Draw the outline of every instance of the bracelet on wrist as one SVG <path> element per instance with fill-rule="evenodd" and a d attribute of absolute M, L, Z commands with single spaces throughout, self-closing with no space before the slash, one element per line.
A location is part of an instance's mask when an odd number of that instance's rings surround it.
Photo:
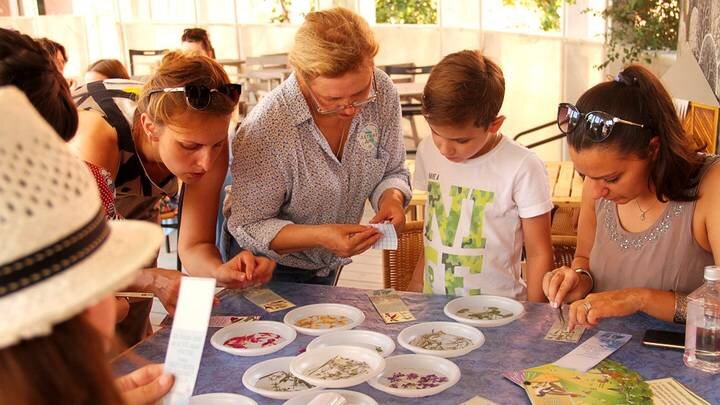
<path fill-rule="evenodd" d="M 590 272 L 587 270 L 583 268 L 579 267 L 580 268 L 575 268 L 574 271 L 580 275 L 582 274 L 586 275 L 589 279 L 591 283 L 590 291 L 592 291 L 594 287 L 594 280 Z"/>
<path fill-rule="evenodd" d="M 675 292 L 675 307 L 674 311 L 673 322 L 682 324 L 686 324 L 687 306 L 687 295 Z"/>

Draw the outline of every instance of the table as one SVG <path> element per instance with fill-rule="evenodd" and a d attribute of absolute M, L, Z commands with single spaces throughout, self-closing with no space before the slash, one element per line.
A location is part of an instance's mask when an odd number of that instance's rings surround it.
<path fill-rule="evenodd" d="M 556 318 L 556 311 L 546 304 L 525 303 L 526 312 L 521 318 L 506 326 L 480 329 L 486 336 L 486 344 L 467 355 L 452 360 L 462 371 L 461 379 L 456 385 L 440 394 L 419 401 L 421 403 L 444 404 L 457 404 L 478 395 L 503 404 L 529 403 L 523 390 L 501 376 L 504 371 L 517 370 L 552 362 L 573 349 L 576 344 L 547 341 L 542 339 Z M 720 403 L 720 378 L 683 366 L 682 352 L 642 347 L 641 340 L 645 329 L 682 330 L 682 326 L 659 321 L 643 314 L 637 314 L 630 317 L 604 320 L 597 329 L 633 334 L 632 340 L 609 357 L 637 371 L 647 380 L 672 376 L 711 403 Z M 194 395 L 215 392 L 233 392 L 248 396 L 263 404 L 279 404 L 283 401 L 264 398 L 246 389 L 241 382 L 242 375 L 249 366 L 271 358 L 297 355 L 314 337 L 299 334 L 295 341 L 276 353 L 255 357 L 238 357 L 213 349 L 208 340 L 217 329 L 211 328 L 208 332 Z M 316 303 L 333 302 L 352 305 L 364 311 L 367 320 L 357 328 L 379 331 L 395 339 L 402 329 L 415 323 L 385 325 L 365 294 L 365 290 L 336 287 L 287 283 L 270 283 L 270 288 L 299 306 Z M 124 374 L 138 367 L 130 360 L 139 355 L 152 362 L 163 362 L 170 334 L 169 328 L 164 328 L 119 357 L 113 364 L 116 371 Z M 402 292 L 401 296 L 419 321 L 452 321 L 443 314 L 443 306 L 454 297 Z M 219 315 L 261 315 L 262 319 L 281 321 L 287 310 L 269 314 L 252 304 L 235 290 L 221 298 L 221 304 L 213 309 L 213 313 Z M 395 397 L 374 389 L 367 382 L 348 389 L 368 394 L 381 404 L 419 403 L 417 399 Z M 398 345 L 393 355 L 410 353 Z M 593 335 L 592 331 L 585 331 L 582 341 Z"/>
<path fill-rule="evenodd" d="M 220 59 L 216 60 L 220 65 L 227 66 L 232 66 L 236 68 L 237 68 L 239 72 L 242 66 L 242 65 L 246 63 L 245 59 Z"/>

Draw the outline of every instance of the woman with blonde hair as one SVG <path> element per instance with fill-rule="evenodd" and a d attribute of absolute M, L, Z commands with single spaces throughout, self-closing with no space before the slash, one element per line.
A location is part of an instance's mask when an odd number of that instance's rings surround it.
<path fill-rule="evenodd" d="M 275 280 L 330 284 L 334 283 L 341 267 L 350 262 L 348 258 L 369 249 L 381 236 L 375 228 L 359 224 L 367 198 L 377 213 L 371 221 L 375 223 L 388 221 L 398 228 L 404 226 L 404 209 L 411 197 L 408 172 L 404 165 L 405 156 L 398 94 L 390 78 L 373 64 L 379 47 L 368 25 L 360 16 L 342 7 L 308 14 L 298 31 L 289 57 L 294 73 L 260 102 L 243 122 L 233 143 L 233 163 L 232 212 L 227 226 L 240 247 L 274 258 L 279 264 L 274 276 Z"/>
<path fill-rule="evenodd" d="M 189 274 L 216 278 L 220 284 L 230 288 L 241 288 L 268 281 L 275 265 L 271 260 L 244 251 L 224 263 L 215 245 L 215 224 L 220 189 L 228 166 L 227 134 L 231 115 L 239 99 L 240 86 L 231 83 L 221 66 L 208 57 L 171 52 L 165 56 L 158 68 L 145 84 L 124 80 L 109 80 L 89 83 L 74 92 L 74 98 L 79 110 L 79 129 L 71 143 L 83 159 L 107 170 L 114 184 L 116 208 L 122 217 L 158 222 L 157 202 L 164 196 L 178 194 L 178 178 L 183 184 L 178 249 L 180 257 Z M 176 292 L 180 272 L 165 272 L 167 292 Z"/>

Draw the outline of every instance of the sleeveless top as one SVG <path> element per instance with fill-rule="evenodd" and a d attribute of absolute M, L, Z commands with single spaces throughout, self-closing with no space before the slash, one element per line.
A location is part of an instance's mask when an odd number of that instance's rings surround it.
<path fill-rule="evenodd" d="M 604 291 L 628 288 L 649 288 L 688 294 L 703 284 L 704 266 L 715 264 L 712 253 L 705 250 L 695 241 L 692 231 L 692 222 L 696 201 L 684 202 L 670 201 L 662 214 L 652 226 L 644 231 L 635 233 L 626 231 L 620 223 L 616 204 L 606 199 L 600 199 L 595 202 L 596 224 L 595 240 L 590 255 L 590 267 L 594 280 L 594 291 Z M 700 179 L 714 163 L 720 160 L 718 155 L 707 157 L 698 175 Z M 694 193 L 698 192 L 699 184 Z"/>
<path fill-rule="evenodd" d="M 131 131 L 137 97 L 143 85 L 142 82 L 120 79 L 110 79 L 88 83 L 73 90 L 73 98 L 78 110 L 97 112 L 116 130 L 120 155 L 120 161 L 115 181 L 115 189 L 116 195 L 115 204 L 119 215 L 123 218 L 145 220 L 158 222 L 158 214 L 157 203 L 165 195 L 174 196 L 178 190 L 178 185 L 176 177 L 171 175 L 154 185 L 146 173 L 135 146 Z"/>

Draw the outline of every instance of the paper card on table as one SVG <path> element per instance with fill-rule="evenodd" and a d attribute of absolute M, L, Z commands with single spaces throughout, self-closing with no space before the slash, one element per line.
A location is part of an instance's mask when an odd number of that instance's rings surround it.
<path fill-rule="evenodd" d="M 489 400 L 478 395 L 465 402 L 464 402 L 460 405 L 498 405 L 497 403 Z"/>
<path fill-rule="evenodd" d="M 665 378 L 661 379 L 651 380 L 646 381 L 653 393 L 653 404 L 658 405 L 672 405 L 676 404 L 699 405 L 710 405 L 710 403 L 691 391 L 686 387 L 673 378 Z"/>
<path fill-rule="evenodd" d="M 585 372 L 590 369 L 622 346 L 633 337 L 628 334 L 600 331 L 567 354 L 552 364 L 559 366 Z"/>
<path fill-rule="evenodd" d="M 391 289 L 382 289 L 380 290 L 374 290 L 367 293 L 370 300 L 385 323 L 398 323 L 411 321 L 416 319 L 412 314 L 407 306 L 402 300 L 395 290 Z"/>
<path fill-rule="evenodd" d="M 211 316 L 209 320 L 209 327 L 221 328 L 237 322 L 249 322 L 259 320 L 262 318 L 258 315 L 252 315 L 250 316 Z"/>
<path fill-rule="evenodd" d="M 598 364 L 588 372 L 583 372 L 558 366 L 554 364 L 548 364 L 524 370 L 524 379 L 523 386 L 532 404 L 537 405 L 562 405 L 583 404 L 587 405 L 626 404 L 652 404 L 652 392 L 647 384 L 637 372 L 611 360 L 605 359 Z"/>
<path fill-rule="evenodd" d="M 377 229 L 382 233 L 382 237 L 372 246 L 373 249 L 390 250 L 397 250 L 398 246 L 397 235 L 395 229 L 393 225 L 389 223 L 383 223 L 379 224 L 368 224 Z"/>
<path fill-rule="evenodd" d="M 265 288 L 253 288 L 244 292 L 245 297 L 256 305 L 268 312 L 274 312 L 290 308 L 296 305 L 280 296 L 272 290 Z"/>
<path fill-rule="evenodd" d="M 554 323 L 549 330 L 545 336 L 546 340 L 565 342 L 577 343 L 580 339 L 585 331 L 585 327 L 575 326 L 573 331 L 567 333 L 567 328 L 566 324 L 562 322 L 557 318 Z"/>
<path fill-rule="evenodd" d="M 164 371 L 174 375 L 175 381 L 172 389 L 166 396 L 163 402 L 167 405 L 173 405 L 188 404 L 193 393 L 201 359 L 212 306 L 216 280 L 212 278 L 190 277 L 182 277 L 180 289 L 165 360 Z"/>

